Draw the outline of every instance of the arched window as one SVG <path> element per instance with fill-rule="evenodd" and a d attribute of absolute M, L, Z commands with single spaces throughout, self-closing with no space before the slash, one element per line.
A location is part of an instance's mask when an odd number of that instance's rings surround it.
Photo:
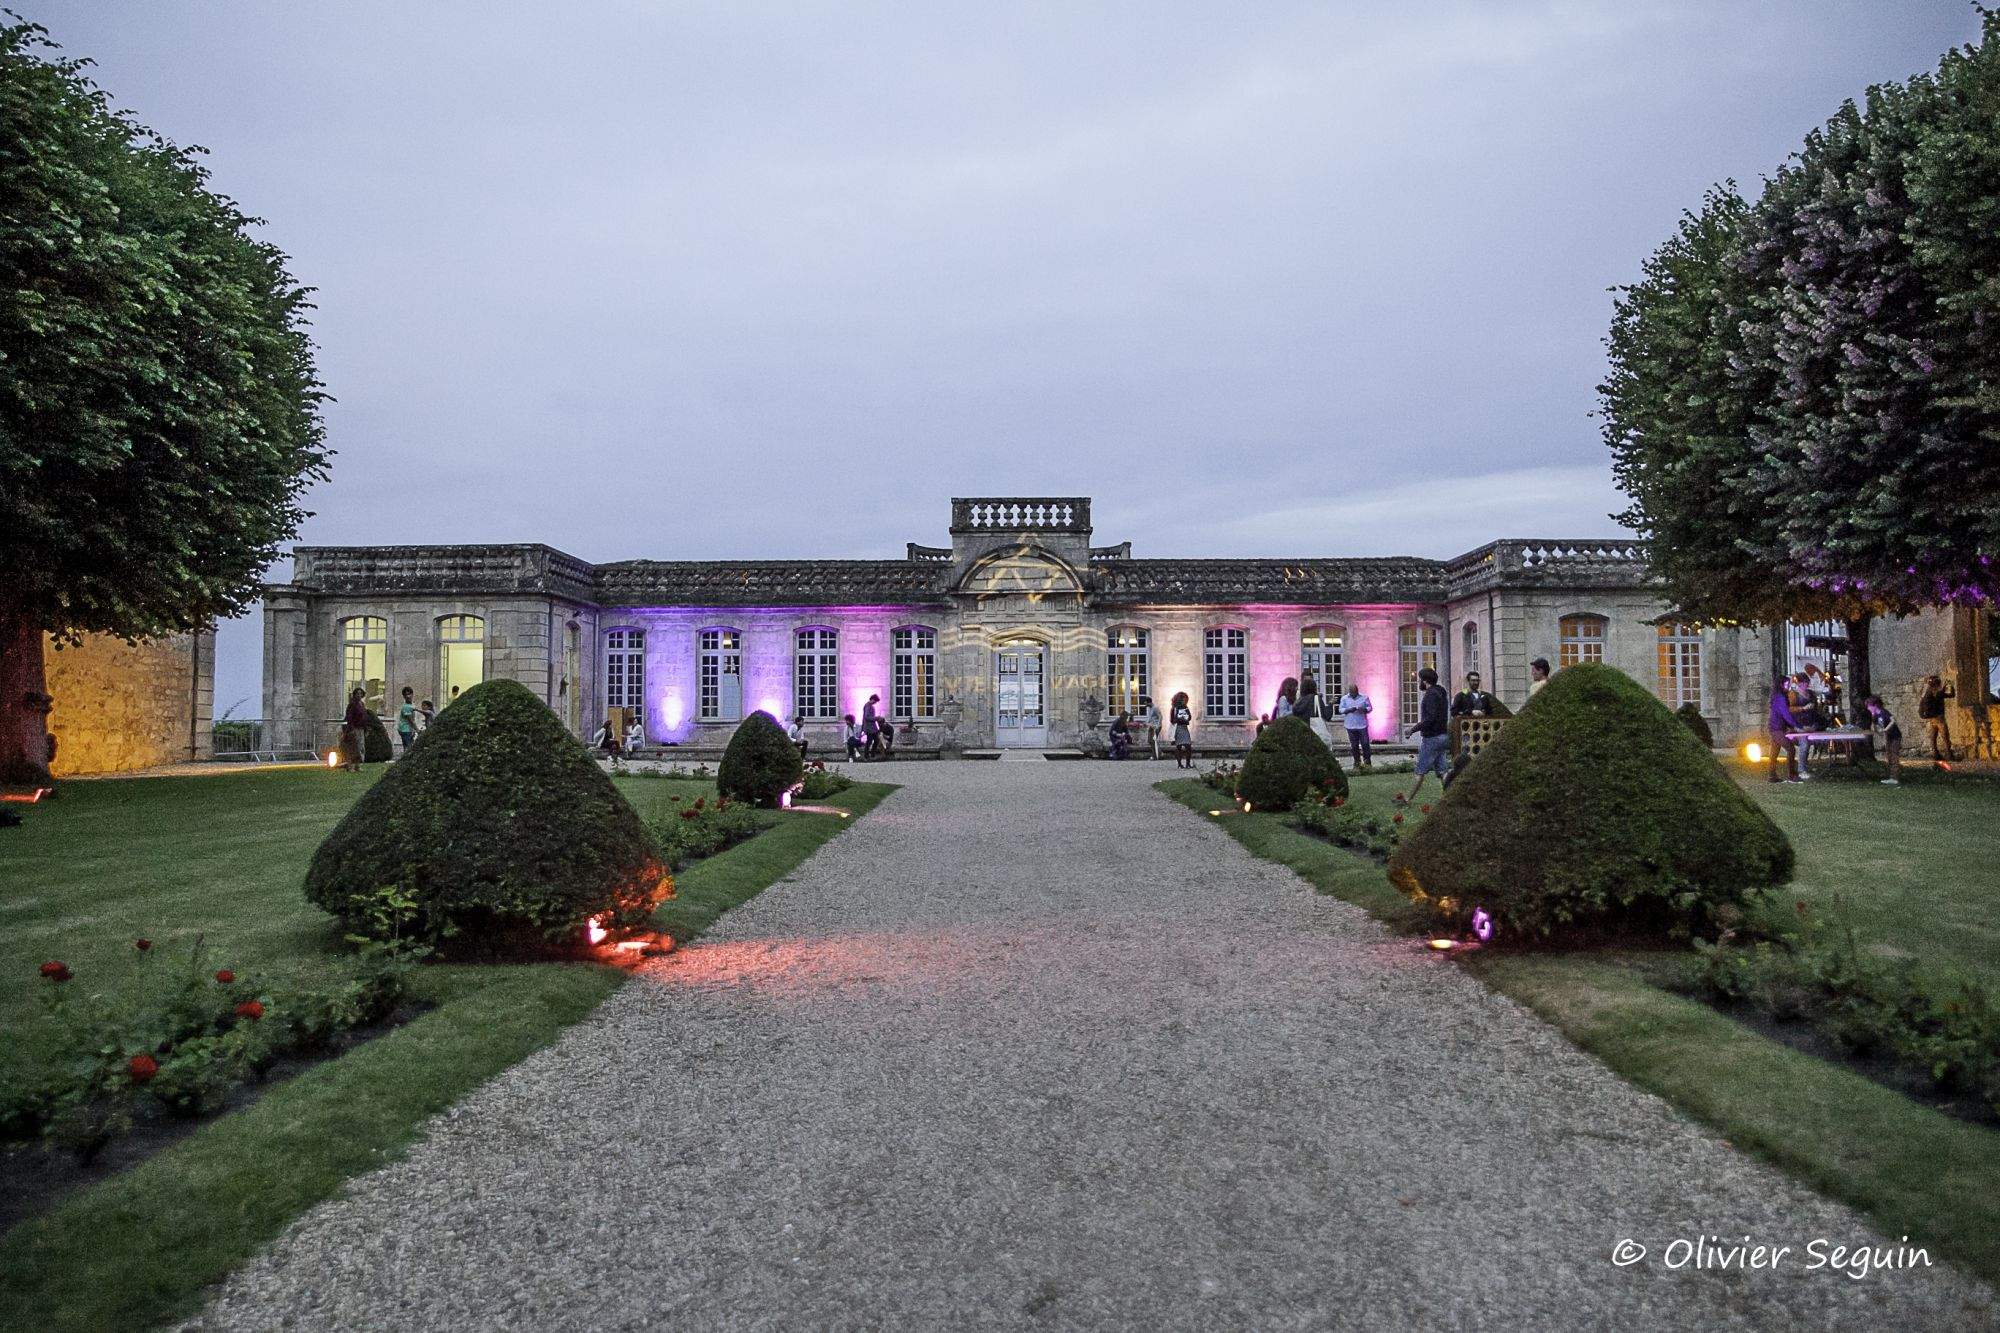
<path fill-rule="evenodd" d="M 1145 628 L 1134 626 L 1113 626 L 1107 630 L 1107 671 L 1108 715 L 1114 719 L 1122 712 L 1139 717 L 1151 692 L 1149 633 Z"/>
<path fill-rule="evenodd" d="M 936 685 L 937 635 L 934 628 L 907 625 L 892 632 L 892 718 L 899 720 L 933 720 L 936 715 Z"/>
<path fill-rule="evenodd" d="M 797 631 L 795 638 L 795 712 L 800 718 L 811 721 L 831 721 L 839 719 L 837 632 L 830 628 L 807 628 Z"/>
<path fill-rule="evenodd" d="M 1336 625 L 1307 626 L 1302 632 L 1301 647 L 1301 679 L 1307 670 L 1314 674 L 1320 699 L 1329 702 L 1339 697 L 1345 690 L 1344 661 L 1344 630 Z"/>
<path fill-rule="evenodd" d="M 1463 652 L 1460 669 L 1463 674 L 1482 673 L 1479 655 L 1479 626 L 1477 621 L 1467 620 L 1462 627 L 1462 638 Z"/>
<path fill-rule="evenodd" d="M 1698 709 L 1702 706 L 1702 643 L 1700 627 L 1688 622 L 1673 621 L 1658 624 L 1657 632 L 1658 695 L 1669 707 L 1676 708 L 1691 703 Z"/>
<path fill-rule="evenodd" d="M 1441 631 L 1437 626 L 1429 624 L 1403 625 L 1399 631 L 1399 696 L 1398 729 L 1405 730 L 1417 722 L 1422 689 L 1418 674 L 1426 667 L 1436 672 L 1440 664 Z"/>
<path fill-rule="evenodd" d="M 703 722 L 736 721 L 742 716 L 742 694 L 741 631 L 731 628 L 709 628 L 698 632 L 697 720 Z"/>
<path fill-rule="evenodd" d="M 1604 617 L 1592 614 L 1575 614 L 1562 617 L 1560 621 L 1559 666 L 1566 667 L 1582 663 L 1601 663 L 1604 659 L 1607 623 Z"/>
<path fill-rule="evenodd" d="M 604 636 L 604 702 L 607 710 L 624 709 L 630 719 L 644 724 L 645 633 L 642 629 L 621 627 L 607 631 Z"/>
<path fill-rule="evenodd" d="M 484 618 L 472 615 L 456 615 L 440 618 L 437 623 L 440 674 L 438 707 L 448 707 L 462 692 L 482 683 L 484 674 Z"/>
<path fill-rule="evenodd" d="M 1217 627 L 1204 630 L 1204 684 L 1203 709 L 1206 717 L 1217 720 L 1244 720 L 1248 715 L 1247 631 L 1239 627 Z"/>
<path fill-rule="evenodd" d="M 342 657 L 342 685 L 340 708 L 344 712 L 353 688 L 362 688 L 364 706 L 380 715 L 384 710 L 386 699 L 386 655 L 389 625 L 385 618 L 376 616 L 356 616 L 340 621 L 340 637 Z"/>

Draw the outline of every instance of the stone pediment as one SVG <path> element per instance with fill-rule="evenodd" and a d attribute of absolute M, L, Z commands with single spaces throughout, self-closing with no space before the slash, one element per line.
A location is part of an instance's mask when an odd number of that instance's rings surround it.
<path fill-rule="evenodd" d="M 1083 581 L 1071 566 L 1046 551 L 1031 546 L 991 552 L 983 557 L 968 570 L 953 591 L 960 594 L 983 598 L 1021 596 L 1036 599 L 1059 595 L 1082 595 L 1084 588 Z"/>

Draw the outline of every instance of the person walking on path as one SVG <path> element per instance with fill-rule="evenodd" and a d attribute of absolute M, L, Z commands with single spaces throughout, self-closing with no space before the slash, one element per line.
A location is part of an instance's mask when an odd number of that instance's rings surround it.
<path fill-rule="evenodd" d="M 1950 762 L 1955 760 L 1945 702 L 1957 696 L 1955 688 L 1944 685 L 1937 673 L 1927 677 L 1918 705 L 1918 717 L 1925 723 L 1934 759 Z"/>
<path fill-rule="evenodd" d="M 1788 680 L 1781 676 L 1774 684 L 1770 702 L 1767 726 L 1770 745 L 1768 779 L 1771 783 L 1799 781 L 1796 774 L 1798 759 L 1797 748 L 1788 733 L 1798 730 L 1799 724 L 1791 709 Z M 1786 774 L 1781 780 L 1778 767 L 1782 759 L 1788 769 Z"/>
<path fill-rule="evenodd" d="M 1281 684 L 1270 718 L 1273 721 L 1292 715 L 1296 712 L 1300 696 L 1300 683 L 1298 679 L 1287 677 Z"/>
<path fill-rule="evenodd" d="M 339 748 L 344 767 L 357 773 L 360 769 L 364 735 L 368 726 L 368 711 L 364 703 L 363 688 L 355 687 L 350 694 L 343 721 Z"/>
<path fill-rule="evenodd" d="M 864 704 L 861 716 L 861 729 L 866 753 L 872 756 L 880 752 L 879 723 L 877 713 L 879 695 L 871 694 Z"/>
<path fill-rule="evenodd" d="M 1414 800 L 1428 774 L 1435 771 L 1442 784 L 1449 775 L 1448 701 L 1435 669 L 1426 666 L 1419 672 L 1418 679 L 1422 687 L 1417 722 L 1404 733 L 1420 735 L 1416 773 L 1418 778 L 1407 799 Z"/>
<path fill-rule="evenodd" d="M 1148 732 L 1152 758 L 1156 761 L 1162 757 L 1162 734 L 1164 719 L 1155 701 L 1149 696 L 1143 696 L 1141 700 L 1145 725 Z"/>
<path fill-rule="evenodd" d="M 1531 698 L 1548 683 L 1551 672 L 1550 664 L 1546 658 L 1537 657 L 1530 662 L 1531 682 L 1529 688 L 1529 697 Z"/>
<path fill-rule="evenodd" d="M 1888 775 L 1881 785 L 1899 785 L 1902 741 L 1903 737 L 1898 723 L 1878 696 L 1869 696 L 1864 703 L 1870 718 L 1872 729 L 1883 746 Z"/>
<path fill-rule="evenodd" d="M 1183 691 L 1173 695 L 1169 719 L 1172 727 L 1172 742 L 1178 767 L 1192 769 L 1193 764 L 1191 730 L 1192 716 L 1187 693 Z"/>
<path fill-rule="evenodd" d="M 414 699 L 413 688 L 406 686 L 401 689 L 401 702 L 398 709 L 397 720 L 397 728 L 403 754 L 407 754 L 419 731 L 418 712 Z"/>
<path fill-rule="evenodd" d="M 1372 766 L 1372 756 L 1369 732 L 1369 716 L 1372 712 L 1372 700 L 1355 685 L 1351 684 L 1340 699 L 1338 706 L 1349 747 L 1352 763 L 1357 769 Z"/>

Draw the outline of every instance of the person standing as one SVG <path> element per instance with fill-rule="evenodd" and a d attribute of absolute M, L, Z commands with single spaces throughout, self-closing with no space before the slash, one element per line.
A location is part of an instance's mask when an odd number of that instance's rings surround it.
<path fill-rule="evenodd" d="M 1175 694 L 1172 699 L 1169 720 L 1172 727 L 1172 742 L 1178 767 L 1192 769 L 1193 763 L 1191 730 L 1192 716 L 1187 693 L 1183 691 Z"/>
<path fill-rule="evenodd" d="M 435 720 L 437 711 L 432 700 L 424 699 L 421 704 L 419 711 L 419 731 L 428 731 Z"/>
<path fill-rule="evenodd" d="M 1339 710 L 1350 750 L 1351 760 L 1356 769 L 1373 765 L 1369 731 L 1369 716 L 1372 712 L 1372 700 L 1355 685 L 1350 685 L 1339 701 Z"/>
<path fill-rule="evenodd" d="M 865 702 L 861 717 L 861 728 L 866 752 L 872 756 L 880 753 L 881 746 L 877 708 L 879 701 L 879 694 L 871 694 Z"/>
<path fill-rule="evenodd" d="M 1865 707 L 1871 721 L 1872 729 L 1883 746 L 1888 775 L 1881 785 L 1899 785 L 1902 736 L 1899 725 L 1879 697 L 1871 696 L 1865 700 Z"/>
<path fill-rule="evenodd" d="M 1297 710 L 1300 694 L 1300 680 L 1288 676 L 1281 684 L 1270 717 L 1272 721 L 1294 715 Z"/>
<path fill-rule="evenodd" d="M 1293 715 L 1303 717 L 1322 742 L 1331 746 L 1332 732 L 1328 721 L 1330 713 L 1320 696 L 1316 674 L 1310 668 L 1303 672 L 1298 685 L 1298 700 Z"/>
<path fill-rule="evenodd" d="M 1481 675 L 1477 672 L 1469 672 L 1465 678 L 1466 688 L 1453 699 L 1449 712 L 1452 718 L 1487 716 L 1494 711 L 1492 696 L 1481 688 Z"/>
<path fill-rule="evenodd" d="M 1530 662 L 1531 680 L 1529 688 L 1530 699 L 1549 682 L 1551 671 L 1550 665 L 1547 659 L 1538 657 Z"/>
<path fill-rule="evenodd" d="M 1164 720 L 1156 702 L 1149 696 L 1143 696 L 1141 702 L 1144 712 L 1145 724 L 1148 732 L 1152 758 L 1157 761 L 1162 755 L 1162 732 Z"/>
<path fill-rule="evenodd" d="M 1443 783 L 1449 776 L 1448 700 L 1435 669 L 1425 666 L 1417 676 L 1422 689 L 1417 722 L 1406 730 L 1405 735 L 1415 734 L 1420 737 L 1416 772 L 1417 780 L 1407 799 L 1414 800 L 1428 773 L 1435 772 Z"/>
<path fill-rule="evenodd" d="M 1768 779 L 1770 783 L 1796 782 L 1797 748 L 1788 733 L 1798 730 L 1798 722 L 1792 711 L 1787 678 L 1779 677 L 1772 690 L 1767 723 L 1767 728 L 1770 745 Z M 1781 761 L 1787 766 L 1785 778 L 1780 779 L 1778 766 Z"/>
<path fill-rule="evenodd" d="M 1950 762 L 1955 761 L 1945 701 L 1956 697 L 1955 688 L 1945 686 L 1937 673 L 1927 677 L 1918 704 L 1918 717 L 1925 723 L 1934 759 Z"/>
<path fill-rule="evenodd" d="M 401 700 L 397 715 L 397 729 L 403 753 L 407 754 L 419 731 L 418 720 L 418 712 L 414 699 L 413 688 L 406 686 L 401 689 Z"/>
<path fill-rule="evenodd" d="M 368 711 L 364 703 L 364 692 L 359 686 L 351 691 L 343 720 L 340 743 L 342 766 L 352 771 L 359 772 L 365 732 L 368 726 Z"/>

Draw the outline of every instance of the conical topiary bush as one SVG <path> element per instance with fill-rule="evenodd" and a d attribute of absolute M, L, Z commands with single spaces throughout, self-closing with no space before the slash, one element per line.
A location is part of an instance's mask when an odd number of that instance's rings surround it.
<path fill-rule="evenodd" d="M 718 792 L 723 796 L 769 808 L 779 805 L 782 794 L 803 779 L 803 761 L 798 749 L 770 713 L 757 710 L 744 719 L 730 739 L 718 770 Z"/>
<path fill-rule="evenodd" d="M 1308 792 L 1325 790 L 1344 796 L 1347 784 L 1335 758 L 1303 718 L 1289 716 L 1270 723 L 1257 736 L 1244 761 L 1235 794 L 1254 809 L 1274 812 L 1292 809 Z"/>
<path fill-rule="evenodd" d="M 1661 935 L 1708 932 L 1733 908 L 1791 877 L 1794 850 L 1781 830 L 1750 800 L 1685 723 L 1630 677 L 1608 665 L 1584 664 L 1562 669 L 1480 754 L 1390 858 L 1390 878 L 1403 892 L 1458 924 L 1483 907 L 1505 936 L 1553 938 L 1593 929 Z"/>
<path fill-rule="evenodd" d="M 349 931 L 376 937 L 393 933 L 446 945 L 454 952 L 530 953 L 580 942 L 590 919 L 607 916 L 612 926 L 638 926 L 673 888 L 655 845 L 637 813 L 545 704 L 517 681 L 491 680 L 468 691 L 432 723 L 423 740 L 364 793 L 315 853 L 305 884 L 308 899 L 338 916 Z M 416 905 L 398 919 L 384 920 L 382 889 L 395 886 Z"/>

